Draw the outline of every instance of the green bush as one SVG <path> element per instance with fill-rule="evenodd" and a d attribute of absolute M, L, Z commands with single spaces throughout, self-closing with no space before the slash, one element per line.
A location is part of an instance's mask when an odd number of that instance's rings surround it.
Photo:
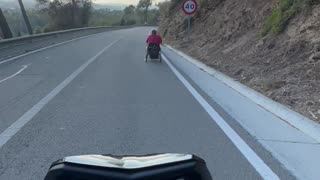
<path fill-rule="evenodd" d="M 136 24 L 136 20 L 134 19 L 128 19 L 126 23 L 126 25 L 135 25 Z"/>
<path fill-rule="evenodd" d="M 43 29 L 39 26 L 38 26 L 34 28 L 34 32 L 35 34 L 39 34 L 43 33 Z"/>
<path fill-rule="evenodd" d="M 281 13 L 279 9 L 275 9 L 277 10 L 274 10 L 272 14 L 267 18 L 265 23 L 261 32 L 260 31 L 261 36 L 265 36 L 266 35 L 270 32 L 275 33 L 280 31 L 281 14 Z"/>
<path fill-rule="evenodd" d="M 319 2 L 319 0 L 281 0 L 280 2 L 269 17 L 267 17 L 266 21 L 260 33 L 260 36 L 263 37 L 270 33 L 274 35 L 278 34 L 284 31 L 284 30 L 289 22 L 295 15 L 309 7 L 313 4 L 317 2 Z"/>
<path fill-rule="evenodd" d="M 92 12 L 92 14 L 89 21 L 89 26 L 110 26 L 116 24 L 120 24 L 121 19 L 123 15 L 123 11 L 119 11 L 115 10 L 113 11 L 106 9 L 93 9 Z"/>

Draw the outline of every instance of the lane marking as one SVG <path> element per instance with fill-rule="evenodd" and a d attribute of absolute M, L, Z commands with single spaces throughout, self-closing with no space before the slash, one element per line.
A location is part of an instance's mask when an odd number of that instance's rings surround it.
<path fill-rule="evenodd" d="M 29 110 L 25 113 L 16 121 L 13 124 L 0 134 L 0 148 L 2 148 L 16 133 L 34 117 L 43 107 L 47 104 L 58 94 L 69 84 L 88 66 L 93 62 L 100 56 L 108 49 L 112 46 L 119 41 L 119 39 L 112 42 L 107 46 L 104 48 L 82 65 L 68 77 L 55 88 L 48 94 L 44 97 L 36 104 Z"/>
<path fill-rule="evenodd" d="M 15 73 L 10 76 L 5 78 L 1 80 L 0 79 L 0 83 L 1 83 L 10 79 L 16 76 L 26 69 L 28 68 L 28 66 L 32 65 L 30 64 L 26 65 L 23 65 L 22 68 L 23 69 L 21 69 Z"/>
<path fill-rule="evenodd" d="M 254 168 L 261 176 L 263 179 L 270 180 L 278 180 L 280 179 L 265 163 L 249 146 L 229 125 L 210 105 L 197 91 L 180 73 L 163 54 L 162 56 L 163 58 L 170 68 L 178 78 L 184 85 L 188 90 L 200 104 L 226 135 L 233 143 L 242 154 L 249 162 Z"/>
<path fill-rule="evenodd" d="M 306 117 L 287 107 L 281 104 L 258 92 L 251 89 L 247 86 L 240 83 L 216 70 L 193 58 L 170 46 L 166 45 L 166 47 L 170 50 L 175 52 L 179 55 L 193 64 L 207 72 L 207 73 L 220 81 L 236 91 L 236 92 L 249 99 L 262 108 L 276 116 L 286 123 L 295 128 L 314 139 L 315 141 L 320 142 L 320 125 Z"/>
<path fill-rule="evenodd" d="M 93 36 L 107 32 L 109 31 L 104 31 L 106 32 L 103 32 L 92 34 L 77 38 L 66 41 L 61 42 L 53 45 L 48 46 L 32 51 L 16 56 L 2 61 L 0 61 L 0 65 L 17 59 L 23 57 L 27 56 L 28 55 L 36 53 L 50 48 L 58 46 L 69 43 L 69 42 L 73 42 L 74 41 L 83 39 L 88 37 Z"/>

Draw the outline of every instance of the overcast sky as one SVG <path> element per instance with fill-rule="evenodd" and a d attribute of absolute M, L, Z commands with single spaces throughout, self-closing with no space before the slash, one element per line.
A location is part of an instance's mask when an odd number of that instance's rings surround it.
<path fill-rule="evenodd" d="M 118 4 L 131 4 L 135 5 L 140 1 L 138 0 L 93 0 L 93 2 L 103 4 L 113 3 Z M 154 0 L 154 2 L 157 2 L 155 3 L 159 2 L 164 1 L 166 0 Z"/>

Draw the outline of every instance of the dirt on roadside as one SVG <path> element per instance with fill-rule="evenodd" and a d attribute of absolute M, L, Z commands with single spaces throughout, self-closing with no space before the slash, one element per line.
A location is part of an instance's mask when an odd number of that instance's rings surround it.
<path fill-rule="evenodd" d="M 166 42 L 176 48 L 181 50 L 240 82 L 289 107 L 315 121 L 320 122 L 320 5 L 314 5 L 306 12 L 302 12 L 291 20 L 284 32 L 278 35 L 268 35 L 262 38 L 259 34 L 267 16 L 271 14 L 273 7 L 276 2 L 271 0 L 212 0 L 207 2 L 206 6 L 201 8 L 192 19 L 192 28 L 191 45 L 188 45 L 186 39 L 186 26 L 185 17 L 178 7 L 172 9 L 168 15 L 162 18 L 160 25 L 160 31 Z"/>

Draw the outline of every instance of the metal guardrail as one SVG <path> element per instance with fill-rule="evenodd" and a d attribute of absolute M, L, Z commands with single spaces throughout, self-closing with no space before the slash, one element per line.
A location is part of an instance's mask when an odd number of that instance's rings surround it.
<path fill-rule="evenodd" d="M 46 39 L 50 37 L 58 37 L 61 35 L 69 34 L 68 35 L 75 33 L 81 32 L 84 34 L 88 33 L 92 34 L 102 32 L 108 30 L 112 30 L 125 29 L 130 28 L 135 26 L 102 26 L 100 27 L 90 27 L 73 29 L 58 31 L 46 33 L 39 34 L 26 36 L 15 38 L 0 40 L 0 47 L 3 45 L 11 44 L 34 41 L 34 40 L 38 41 L 37 40 L 44 38 Z"/>
<path fill-rule="evenodd" d="M 33 35 L 3 40 L 0 40 L 0 62 L 6 59 L 26 53 L 32 51 L 51 45 L 66 41 L 99 33 L 116 30 L 132 28 L 137 26 L 102 26 L 100 27 L 91 27 L 72 29 L 47 33 Z"/>

